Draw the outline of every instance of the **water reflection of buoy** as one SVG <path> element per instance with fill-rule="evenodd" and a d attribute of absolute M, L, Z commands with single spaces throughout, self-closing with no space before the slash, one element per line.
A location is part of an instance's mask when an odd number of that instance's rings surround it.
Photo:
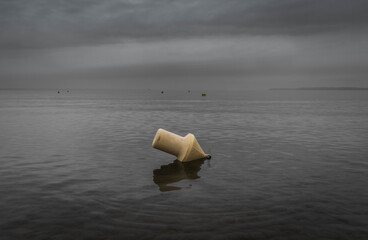
<path fill-rule="evenodd" d="M 169 186 L 173 183 L 179 182 L 183 180 L 188 179 L 193 180 L 199 178 L 198 172 L 200 171 L 205 159 L 200 159 L 202 160 L 197 160 L 183 163 L 177 160 L 167 165 L 163 165 L 158 169 L 153 169 L 153 179 L 154 183 L 158 185 L 161 192 L 163 192 L 175 190 L 179 190 L 183 187 L 175 186 Z M 193 185 L 189 184 L 189 188 Z"/>
<path fill-rule="evenodd" d="M 178 135 L 167 131 L 163 129 L 158 129 L 153 141 L 152 146 L 155 148 L 173 155 L 176 156 L 179 161 L 183 162 L 187 162 L 200 159 L 208 158 L 212 157 L 208 154 L 205 154 L 198 142 L 193 134 L 187 134 L 184 138 Z"/>

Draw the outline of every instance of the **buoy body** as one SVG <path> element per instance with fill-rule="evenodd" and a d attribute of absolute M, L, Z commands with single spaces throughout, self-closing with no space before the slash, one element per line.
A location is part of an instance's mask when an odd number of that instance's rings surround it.
<path fill-rule="evenodd" d="M 176 156 L 179 161 L 184 162 L 206 158 L 208 158 L 211 156 L 209 154 L 205 154 L 199 144 L 194 135 L 189 133 L 184 137 L 178 135 L 170 132 L 163 129 L 158 129 L 153 141 L 152 146 L 153 147 L 160 150 Z"/>

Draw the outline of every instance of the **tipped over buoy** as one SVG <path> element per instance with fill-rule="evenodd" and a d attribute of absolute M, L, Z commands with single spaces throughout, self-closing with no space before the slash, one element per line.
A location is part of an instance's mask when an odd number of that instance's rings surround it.
<path fill-rule="evenodd" d="M 187 162 L 200 159 L 207 158 L 211 158 L 210 154 L 205 154 L 199 144 L 194 135 L 189 133 L 184 137 L 178 135 L 170 132 L 163 129 L 158 129 L 153 141 L 152 146 L 153 147 L 160 150 L 176 156 L 179 161 L 183 162 Z"/>

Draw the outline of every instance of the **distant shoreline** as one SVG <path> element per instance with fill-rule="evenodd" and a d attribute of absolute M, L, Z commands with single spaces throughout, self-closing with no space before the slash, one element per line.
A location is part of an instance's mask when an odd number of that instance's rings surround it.
<path fill-rule="evenodd" d="M 314 90 L 331 91 L 341 91 L 352 90 L 357 91 L 355 90 L 362 91 L 367 91 L 368 89 L 368 88 L 352 87 L 304 87 L 300 88 L 274 88 L 268 89 L 272 91 L 274 90 L 278 91 L 279 90 Z"/>

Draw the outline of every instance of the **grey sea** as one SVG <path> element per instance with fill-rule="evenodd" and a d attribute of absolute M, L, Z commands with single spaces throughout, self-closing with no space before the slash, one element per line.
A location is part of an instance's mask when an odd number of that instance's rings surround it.
<path fill-rule="evenodd" d="M 207 96 L 202 96 L 200 91 L 165 91 L 162 95 L 160 90 L 125 91 L 59 90 L 0 90 L 0 236 L 1 240 L 24 239 L 264 239 L 368 239 L 368 91 L 206 91 Z M 180 135 L 194 134 L 205 152 L 212 154 L 212 159 L 181 163 L 173 156 L 152 148 L 152 140 L 159 127 Z"/>

